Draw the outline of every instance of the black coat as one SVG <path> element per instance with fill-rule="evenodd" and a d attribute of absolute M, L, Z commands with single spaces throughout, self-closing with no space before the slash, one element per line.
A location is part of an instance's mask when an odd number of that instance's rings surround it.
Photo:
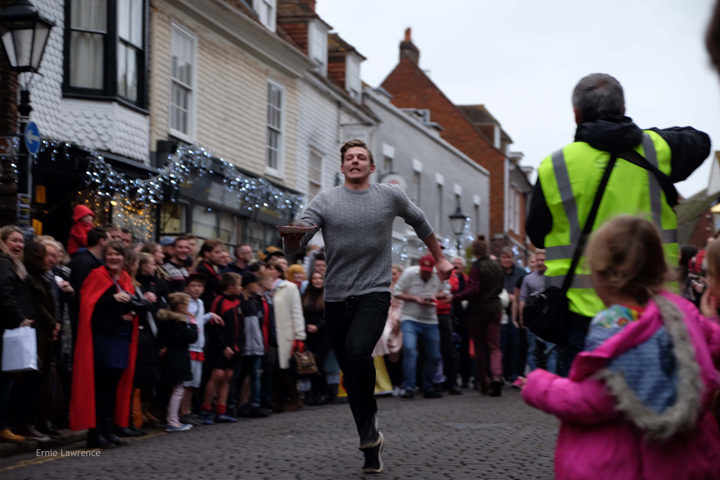
<path fill-rule="evenodd" d="M 36 330 L 38 365 L 40 371 L 46 369 L 50 362 L 55 360 L 51 356 L 53 348 L 51 344 L 52 333 L 56 325 L 55 312 L 56 311 L 55 304 L 51 291 L 53 287 L 45 273 L 39 272 L 35 275 L 28 275 L 26 282 L 35 310 L 35 317 L 32 325 Z"/>
<path fill-rule="evenodd" d="M 163 384 L 176 385 L 193 379 L 190 359 L 189 346 L 197 340 L 198 336 L 197 325 L 188 323 L 185 315 L 165 310 L 158 311 L 160 345 L 166 348 L 162 377 Z"/>
<path fill-rule="evenodd" d="M 142 284 L 139 288 L 141 293 L 151 292 L 158 296 L 158 301 L 155 303 L 149 303 L 150 307 L 149 312 L 143 313 L 139 315 L 139 321 L 138 340 L 134 382 L 137 387 L 142 387 L 149 383 L 153 383 L 159 381 L 158 361 L 159 341 L 158 323 L 156 315 L 159 307 L 163 308 L 165 305 L 164 301 L 157 295 L 155 286 L 149 282 L 143 285 L 143 278 L 138 276 L 138 281 Z M 154 324 L 157 333 L 153 333 L 148 315 L 150 315 Z"/>
<path fill-rule="evenodd" d="M 67 266 L 71 272 L 68 280 L 75 292 L 71 306 L 71 320 L 73 329 L 76 331 L 80 308 L 80 297 L 82 286 L 85 280 L 93 270 L 103 265 L 103 261 L 95 257 L 90 251 L 86 250 L 76 254 L 72 259 Z"/>
<path fill-rule="evenodd" d="M 21 322 L 26 319 L 34 319 L 37 315 L 35 306 L 30 291 L 26 282 L 20 278 L 16 270 L 16 266 L 12 259 L 5 253 L 0 252 L 0 338 L 6 329 L 11 329 L 18 328 Z M 2 342 L 0 339 L 0 359 L 2 354 Z"/>

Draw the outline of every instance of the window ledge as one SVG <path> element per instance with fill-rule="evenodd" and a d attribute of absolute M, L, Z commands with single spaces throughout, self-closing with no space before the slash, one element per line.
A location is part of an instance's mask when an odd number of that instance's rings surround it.
<path fill-rule="evenodd" d="M 174 128 L 169 128 L 169 135 L 175 138 L 191 145 L 197 143 L 195 142 L 197 141 L 187 134 L 184 133 L 178 130 L 172 129 Z"/>
<path fill-rule="evenodd" d="M 67 92 L 63 92 L 63 98 L 67 98 L 91 101 L 104 102 L 116 102 L 122 106 L 139 113 L 148 116 L 151 114 L 148 110 L 131 103 L 122 97 L 116 97 L 100 95 Z"/>
<path fill-rule="evenodd" d="M 276 169 L 270 167 L 266 167 L 265 172 L 266 175 L 273 177 L 280 180 L 284 180 L 284 176 L 283 173 Z"/>

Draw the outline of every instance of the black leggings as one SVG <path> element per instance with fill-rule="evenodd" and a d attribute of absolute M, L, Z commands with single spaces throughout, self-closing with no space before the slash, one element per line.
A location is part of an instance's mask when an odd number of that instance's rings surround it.
<path fill-rule="evenodd" d="M 111 434 L 114 425 L 115 403 L 117 390 L 119 382 L 124 371 L 124 369 L 101 367 L 95 366 L 94 378 L 95 382 L 96 433 L 103 435 Z"/>

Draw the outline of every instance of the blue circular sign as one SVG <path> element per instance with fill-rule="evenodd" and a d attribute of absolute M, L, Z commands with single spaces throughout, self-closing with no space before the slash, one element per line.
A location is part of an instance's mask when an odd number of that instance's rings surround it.
<path fill-rule="evenodd" d="M 29 153 L 32 155 L 36 155 L 39 152 L 41 144 L 41 139 L 39 130 L 37 126 L 34 122 L 29 122 L 26 127 L 24 134 L 25 144 Z"/>

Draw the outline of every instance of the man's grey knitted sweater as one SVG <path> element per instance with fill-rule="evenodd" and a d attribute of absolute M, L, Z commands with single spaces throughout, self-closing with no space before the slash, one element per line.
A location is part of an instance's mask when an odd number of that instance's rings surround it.
<path fill-rule="evenodd" d="M 395 185 L 374 183 L 366 190 L 351 190 L 343 185 L 321 192 L 307 206 L 300 221 L 307 226 L 315 225 L 323 232 L 327 265 L 325 276 L 325 300 L 329 302 L 343 301 L 351 297 L 370 293 L 390 291 L 392 262 L 392 228 L 394 219 L 399 216 L 414 229 L 418 237 L 424 240 L 434 233 L 422 210 L 413 203 L 401 188 Z M 299 250 L 292 250 L 284 246 L 285 254 L 294 255 L 303 249 L 317 231 L 306 234 Z"/>

